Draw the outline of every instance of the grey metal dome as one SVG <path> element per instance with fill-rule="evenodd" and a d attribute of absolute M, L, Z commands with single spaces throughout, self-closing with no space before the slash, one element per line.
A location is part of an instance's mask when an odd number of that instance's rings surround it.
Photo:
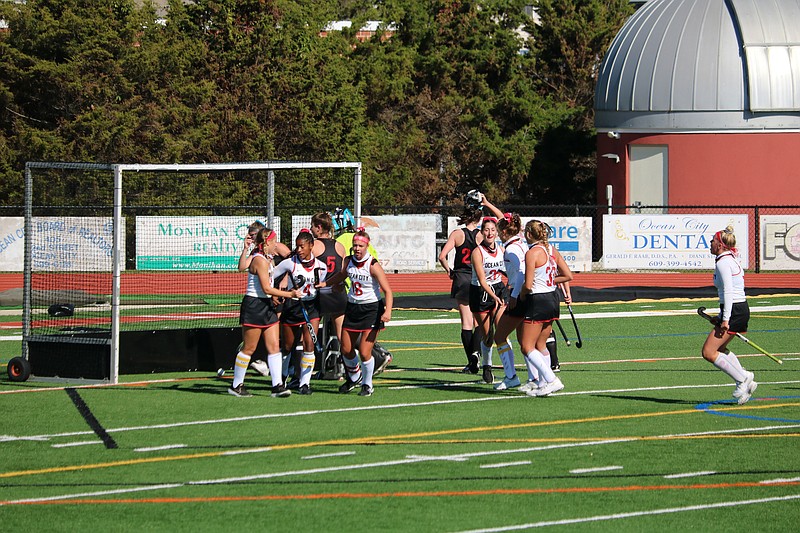
<path fill-rule="evenodd" d="M 599 130 L 644 131 L 800 130 L 800 0 L 648 0 L 624 25 L 614 40 L 602 64 L 595 92 L 595 125 Z"/>

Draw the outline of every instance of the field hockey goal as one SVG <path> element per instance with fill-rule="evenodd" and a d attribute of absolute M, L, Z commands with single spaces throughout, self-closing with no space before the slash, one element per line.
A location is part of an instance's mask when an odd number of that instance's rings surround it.
<path fill-rule="evenodd" d="M 257 220 L 272 228 L 289 248 L 301 226 L 307 227 L 312 213 L 350 208 L 357 220 L 360 216 L 361 162 L 262 162 L 210 164 L 112 164 L 28 162 L 25 171 L 23 330 L 22 355 L 35 379 L 117 383 L 120 374 L 216 369 L 234 358 L 240 338 L 238 311 L 247 277 L 237 269 L 248 226 Z"/>

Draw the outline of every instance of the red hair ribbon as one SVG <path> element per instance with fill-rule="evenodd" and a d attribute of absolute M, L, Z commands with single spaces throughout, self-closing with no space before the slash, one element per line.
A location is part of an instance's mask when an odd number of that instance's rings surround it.
<path fill-rule="evenodd" d="M 356 232 L 365 232 L 365 228 L 364 226 L 360 226 L 356 228 Z"/>
<path fill-rule="evenodd" d="M 298 233 L 311 233 L 311 231 L 307 228 L 301 228 L 300 232 Z"/>
<path fill-rule="evenodd" d="M 513 215 L 509 212 L 507 212 L 503 214 L 503 218 L 508 222 L 512 222 Z"/>

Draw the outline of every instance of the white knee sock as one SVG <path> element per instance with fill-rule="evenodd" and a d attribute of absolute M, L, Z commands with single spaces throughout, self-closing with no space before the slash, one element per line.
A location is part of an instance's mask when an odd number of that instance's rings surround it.
<path fill-rule="evenodd" d="M 493 348 L 492 346 L 488 346 L 481 341 L 480 345 L 482 360 L 482 366 L 492 366 L 492 352 Z"/>
<path fill-rule="evenodd" d="M 240 351 L 237 354 L 234 367 L 234 371 L 232 387 L 235 388 L 243 383 L 245 375 L 251 359 L 251 356 Z"/>
<path fill-rule="evenodd" d="M 556 377 L 549 365 L 547 365 L 541 352 L 535 349 L 528 353 L 527 356 L 538 371 L 540 377 L 544 379 L 547 383 L 554 381 Z"/>
<path fill-rule="evenodd" d="M 301 386 L 310 384 L 311 377 L 315 363 L 316 358 L 315 356 L 315 352 L 306 352 L 304 351 L 302 355 L 301 364 L 301 371 L 300 375 L 299 384 Z"/>
<path fill-rule="evenodd" d="M 361 377 L 361 369 L 358 357 L 349 358 L 343 355 L 343 359 L 346 372 L 348 377 L 350 381 L 357 382 Z"/>
<path fill-rule="evenodd" d="M 741 364 L 738 358 L 732 351 L 728 350 L 726 355 L 726 359 L 731 363 L 739 370 L 743 373 L 747 372 L 745 368 Z"/>
<path fill-rule="evenodd" d="M 549 350 L 545 348 L 545 350 L 541 352 L 545 362 L 548 368 L 552 368 L 552 361 L 551 356 Z"/>
<path fill-rule="evenodd" d="M 279 352 L 271 354 L 268 354 L 267 361 L 268 366 L 270 371 L 270 375 L 272 382 L 272 386 L 276 386 L 283 383 L 282 374 L 282 354 Z"/>
<path fill-rule="evenodd" d="M 371 387 L 373 386 L 373 378 L 375 363 L 375 358 L 371 358 L 367 361 L 362 361 L 361 366 L 362 367 L 363 379 L 362 384 L 367 385 Z"/>
<path fill-rule="evenodd" d="M 539 379 L 539 372 L 533 364 L 529 357 L 524 353 L 523 358 L 525 362 L 528 374 L 528 381 L 535 381 Z"/>
<path fill-rule="evenodd" d="M 514 352 L 509 342 L 506 342 L 501 345 L 498 345 L 498 352 L 504 369 L 505 377 L 509 379 L 513 378 L 516 374 L 514 363 Z"/>
<path fill-rule="evenodd" d="M 716 360 L 713 364 L 732 378 L 737 383 L 741 383 L 746 379 L 746 375 L 744 371 L 739 369 L 742 367 L 737 368 L 737 365 L 725 354 L 718 352 Z"/>

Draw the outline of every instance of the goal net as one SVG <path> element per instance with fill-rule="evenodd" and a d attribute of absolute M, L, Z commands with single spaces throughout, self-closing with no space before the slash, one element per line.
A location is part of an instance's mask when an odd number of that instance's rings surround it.
<path fill-rule="evenodd" d="M 360 215 L 361 163 L 348 162 L 259 162 L 255 163 L 147 165 L 31 162 L 26 165 L 24 290 L 23 297 L 23 356 L 29 359 L 36 378 L 117 382 L 121 370 L 131 369 L 171 370 L 170 355 L 213 349 L 208 338 L 197 332 L 219 328 L 238 329 L 238 314 L 247 276 L 237 269 L 249 225 L 258 220 L 278 232 L 279 240 L 291 248 L 301 227 L 307 227 L 313 213 L 350 208 L 357 219 Z M 235 355 L 235 344 L 227 349 Z"/>

